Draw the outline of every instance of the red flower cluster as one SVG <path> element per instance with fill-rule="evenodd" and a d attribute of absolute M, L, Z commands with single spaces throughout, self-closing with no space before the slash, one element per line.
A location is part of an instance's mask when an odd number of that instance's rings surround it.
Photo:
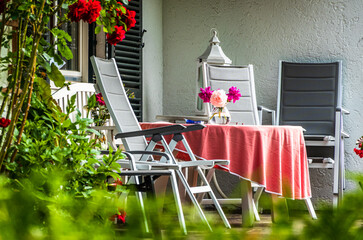
<path fill-rule="evenodd" d="M 109 44 L 115 45 L 119 42 L 123 40 L 125 37 L 125 31 L 122 26 L 115 26 L 115 31 L 111 34 L 108 33 L 107 36 L 107 40 Z"/>
<path fill-rule="evenodd" d="M 96 101 L 102 106 L 106 105 L 105 104 L 104 97 L 103 99 L 102 93 L 97 94 L 95 95 L 96 97 Z"/>
<path fill-rule="evenodd" d="M 0 117 L 0 127 L 5 128 L 9 126 L 11 121 L 12 120 L 8 119 L 2 117 L 1 119 Z"/>
<path fill-rule="evenodd" d="M 363 147 L 362 149 L 363 143 L 363 136 L 357 140 L 356 145 L 358 145 L 358 148 L 354 148 L 354 152 L 361 158 L 363 158 Z"/>
<path fill-rule="evenodd" d="M 90 0 L 87 2 L 84 0 L 77 0 L 79 1 L 69 6 L 69 10 L 68 17 L 72 20 L 70 21 L 78 22 L 81 20 L 85 21 L 89 23 L 92 23 L 96 21 L 100 14 L 101 9 L 101 4 L 99 1 L 95 0 Z"/>
<path fill-rule="evenodd" d="M 363 150 L 355 148 L 354 147 L 354 152 L 361 158 L 363 158 Z"/>
<path fill-rule="evenodd" d="M 116 214 L 118 220 L 119 220 L 123 223 L 125 223 L 126 219 L 126 212 L 122 210 L 121 212 L 120 210 L 120 214 Z"/>
<path fill-rule="evenodd" d="M 123 183 L 120 179 L 116 179 L 115 182 L 110 184 L 110 186 L 117 187 L 117 185 L 121 185 L 119 186 L 123 185 Z"/>
<path fill-rule="evenodd" d="M 125 23 L 127 27 L 127 31 L 131 28 L 135 26 L 136 24 L 136 19 L 135 21 L 136 13 L 136 12 L 131 10 L 130 12 L 130 10 L 126 10 L 126 14 L 124 20 Z"/>
<path fill-rule="evenodd" d="M 120 209 L 117 214 L 114 215 L 110 217 L 110 220 L 113 221 L 117 220 L 118 221 L 122 221 L 120 222 L 125 223 L 126 219 L 126 212 L 122 209 Z"/>

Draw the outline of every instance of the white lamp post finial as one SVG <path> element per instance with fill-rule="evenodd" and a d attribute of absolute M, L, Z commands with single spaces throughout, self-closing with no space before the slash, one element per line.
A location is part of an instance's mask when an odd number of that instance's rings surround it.
<path fill-rule="evenodd" d="M 210 42 L 210 44 L 202 55 L 198 57 L 199 62 L 204 62 L 218 64 L 231 64 L 232 62 L 224 53 L 221 47 L 220 46 L 220 41 L 218 37 L 217 38 L 218 31 L 214 28 L 210 30 L 212 34 L 213 32 L 213 35 L 209 42 Z"/>

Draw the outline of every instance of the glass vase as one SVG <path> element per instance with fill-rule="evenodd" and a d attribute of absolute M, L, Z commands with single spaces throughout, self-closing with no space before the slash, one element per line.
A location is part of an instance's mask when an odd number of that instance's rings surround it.
<path fill-rule="evenodd" d="M 221 107 L 214 107 L 212 110 L 210 117 L 210 123 L 212 124 L 225 125 L 229 124 L 231 120 L 231 116 L 229 111 L 228 111 L 227 107 L 219 108 Z"/>

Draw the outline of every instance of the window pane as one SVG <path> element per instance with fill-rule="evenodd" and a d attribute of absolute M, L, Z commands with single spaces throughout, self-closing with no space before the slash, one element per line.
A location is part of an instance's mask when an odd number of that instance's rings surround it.
<path fill-rule="evenodd" d="M 67 42 L 68 47 L 69 47 L 72 52 L 73 55 L 73 59 L 69 60 L 63 59 L 66 63 L 62 68 L 62 70 L 80 71 L 79 60 L 79 40 L 80 42 L 79 35 L 79 25 L 80 24 L 72 22 L 74 23 L 66 23 L 62 25 L 62 29 L 68 33 L 71 36 L 72 40 L 71 42 Z"/>

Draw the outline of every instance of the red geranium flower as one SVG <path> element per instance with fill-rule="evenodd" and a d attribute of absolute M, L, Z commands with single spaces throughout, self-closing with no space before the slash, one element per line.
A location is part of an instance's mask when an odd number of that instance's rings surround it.
<path fill-rule="evenodd" d="M 354 152 L 361 158 L 363 158 L 363 150 L 354 148 Z"/>
<path fill-rule="evenodd" d="M 1 127 L 5 128 L 9 126 L 11 121 L 12 120 L 8 119 L 2 117 L 1 119 L 0 117 L 0 127 Z"/>
<path fill-rule="evenodd" d="M 123 185 L 123 183 L 120 179 L 116 179 L 115 182 L 110 184 L 111 186 L 116 187 L 118 186 L 116 185 L 121 185 L 119 186 Z"/>
<path fill-rule="evenodd" d="M 124 19 L 125 23 L 127 26 L 127 31 L 131 28 L 135 26 L 136 22 L 135 18 L 136 16 L 136 12 L 131 10 L 126 10 L 126 18 Z"/>
<path fill-rule="evenodd" d="M 84 18 L 88 11 L 88 5 L 86 1 L 84 0 L 77 0 L 79 1 L 69 6 L 69 10 L 68 17 L 71 21 L 75 22 L 79 22 L 80 20 Z"/>
<path fill-rule="evenodd" d="M 102 106 L 106 105 L 105 104 L 104 99 L 102 95 L 102 93 L 98 93 L 100 94 L 96 94 L 96 101 Z"/>
<path fill-rule="evenodd" d="M 115 31 L 111 34 L 108 33 L 107 36 L 107 40 L 109 44 L 115 45 L 119 42 L 123 40 L 125 37 L 125 31 L 122 26 L 115 26 Z"/>
<path fill-rule="evenodd" d="M 110 217 L 111 222 L 112 221 L 119 220 L 123 223 L 125 223 L 126 217 L 126 213 L 123 209 L 119 209 L 118 213 Z"/>
<path fill-rule="evenodd" d="M 123 223 L 125 223 L 126 217 L 126 212 L 122 210 L 123 211 L 119 213 L 121 214 L 117 214 L 117 219 L 121 221 Z"/>
<path fill-rule="evenodd" d="M 88 12 L 86 13 L 82 16 L 82 20 L 83 20 L 89 23 L 90 24 L 96 21 L 100 14 L 101 9 L 102 9 L 100 1 L 94 0 L 95 1 L 89 0 L 87 4 Z"/>

